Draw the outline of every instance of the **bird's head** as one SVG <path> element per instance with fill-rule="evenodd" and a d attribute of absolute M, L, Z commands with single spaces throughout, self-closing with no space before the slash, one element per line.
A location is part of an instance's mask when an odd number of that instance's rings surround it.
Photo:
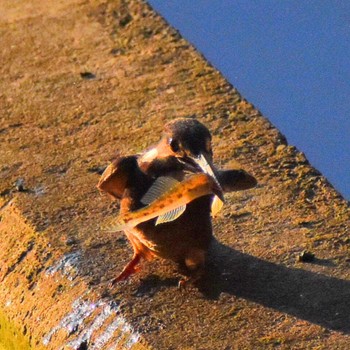
<path fill-rule="evenodd" d="M 164 127 L 164 136 L 171 151 L 175 157 L 186 160 L 188 158 L 195 160 L 203 154 L 207 159 L 212 160 L 211 136 L 209 130 L 197 120 L 192 118 L 179 118 L 167 123 Z"/>
<path fill-rule="evenodd" d="M 178 118 L 166 124 L 164 128 L 164 135 L 163 142 L 165 143 L 169 153 L 174 156 L 181 162 L 189 167 L 194 168 L 198 171 L 202 171 L 212 176 L 218 186 L 220 186 L 216 178 L 212 161 L 213 155 L 211 143 L 211 136 L 209 130 L 201 123 L 197 120 L 192 118 Z"/>

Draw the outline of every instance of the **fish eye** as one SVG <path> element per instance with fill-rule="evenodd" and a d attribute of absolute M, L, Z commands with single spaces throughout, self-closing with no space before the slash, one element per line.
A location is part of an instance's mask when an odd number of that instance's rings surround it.
<path fill-rule="evenodd" d="M 170 139 L 170 143 L 169 143 L 172 150 L 172 151 L 176 153 L 177 152 L 180 150 L 179 142 L 178 141 L 174 139 Z"/>

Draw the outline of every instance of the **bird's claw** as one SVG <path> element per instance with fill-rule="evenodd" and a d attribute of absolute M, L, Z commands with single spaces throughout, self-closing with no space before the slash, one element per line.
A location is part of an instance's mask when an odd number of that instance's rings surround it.
<path fill-rule="evenodd" d="M 137 266 L 129 266 L 129 265 L 124 268 L 124 269 L 116 278 L 112 279 L 110 283 L 109 282 L 109 287 L 112 287 L 119 282 L 125 280 L 131 276 L 133 274 L 139 271 L 141 267 Z"/>
<path fill-rule="evenodd" d="M 180 279 L 178 283 L 178 289 L 181 291 L 186 289 L 188 281 L 189 281 L 189 278 L 182 278 L 184 279 Z"/>

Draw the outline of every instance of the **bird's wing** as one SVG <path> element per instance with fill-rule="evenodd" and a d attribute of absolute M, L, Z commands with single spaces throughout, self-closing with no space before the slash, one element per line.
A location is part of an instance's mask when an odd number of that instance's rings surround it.
<path fill-rule="evenodd" d="M 137 158 L 134 156 L 130 156 L 126 157 L 121 157 L 116 159 L 109 164 L 103 173 L 96 187 L 101 191 L 108 193 L 112 198 L 117 199 L 121 199 L 123 195 L 127 181 L 127 180 L 130 175 L 132 166 L 137 166 Z"/>
<path fill-rule="evenodd" d="M 254 176 L 251 175 L 245 171 L 241 169 L 235 170 L 220 170 L 216 171 L 216 175 L 219 182 L 224 192 L 228 192 L 244 190 L 252 188 L 257 185 L 257 181 Z"/>

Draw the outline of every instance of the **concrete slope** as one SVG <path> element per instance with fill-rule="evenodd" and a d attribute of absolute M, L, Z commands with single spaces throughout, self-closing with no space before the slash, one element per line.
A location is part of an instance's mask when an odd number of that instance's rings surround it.
<path fill-rule="evenodd" d="M 49 1 L 3 0 L 0 4 L 0 176 L 1 235 L 0 246 L 0 309 L 6 319 L 28 338 L 34 349 L 253 349 L 348 349 L 350 328 L 349 233 L 350 220 L 349 205 L 295 147 L 288 145 L 284 137 L 249 103 L 184 39 L 142 1 L 93 1 L 73 0 Z M 229 194 L 223 212 L 214 222 L 216 239 L 210 253 L 207 278 L 197 287 L 181 292 L 177 290 L 178 273 L 172 263 L 160 261 L 144 264 L 141 273 L 112 289 L 107 288 L 108 281 L 118 273 L 131 256 L 131 248 L 124 237 L 103 232 L 99 227 L 118 212 L 118 206 L 99 194 L 95 187 L 101 171 L 115 153 L 134 154 L 158 140 L 164 123 L 172 118 L 195 114 L 213 133 L 215 164 L 229 168 L 239 164 L 258 178 L 257 189 Z M 316 255 L 311 263 L 300 262 L 297 257 L 306 249 Z"/>

